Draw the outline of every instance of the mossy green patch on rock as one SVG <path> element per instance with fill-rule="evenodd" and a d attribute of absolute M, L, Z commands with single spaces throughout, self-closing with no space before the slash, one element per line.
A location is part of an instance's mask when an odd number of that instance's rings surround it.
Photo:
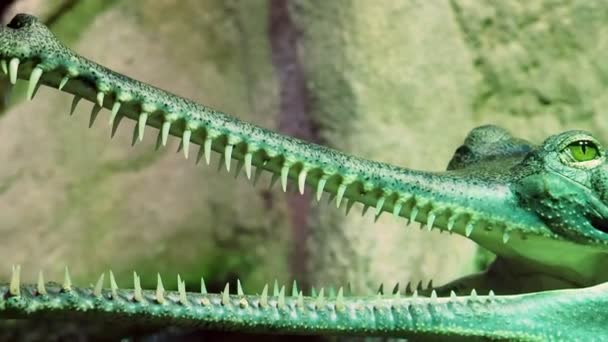
<path fill-rule="evenodd" d="M 607 57 L 608 40 L 604 39 L 608 30 L 605 24 L 608 10 L 602 2 L 585 0 L 566 2 L 546 1 L 524 2 L 509 1 L 479 3 L 475 1 L 451 0 L 455 18 L 471 51 L 473 65 L 482 78 L 476 90 L 477 94 L 474 99 L 474 112 L 477 118 L 489 119 L 496 115 L 532 117 L 549 115 L 555 117 L 564 125 L 574 123 L 578 127 L 584 126 L 589 127 L 599 122 L 596 118 L 602 113 L 608 101 L 606 93 L 608 71 L 603 65 Z"/>

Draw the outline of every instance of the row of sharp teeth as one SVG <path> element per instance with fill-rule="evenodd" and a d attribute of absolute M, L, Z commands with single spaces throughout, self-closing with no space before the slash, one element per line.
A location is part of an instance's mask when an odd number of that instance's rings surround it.
<path fill-rule="evenodd" d="M 393 205 L 392 214 L 397 218 L 402 217 L 401 212 L 409 199 L 414 199 L 408 218 L 408 225 L 417 219 L 420 210 L 414 196 L 404 196 L 400 195 Z M 7 73 L 12 84 L 16 83 L 18 70 L 20 62 L 19 58 L 12 58 L 8 63 L 4 60 L 0 60 L 0 66 L 3 72 Z M 43 71 L 40 67 L 35 66 L 30 75 L 27 93 L 28 99 L 32 99 L 39 84 Z M 242 159 L 238 161 L 236 168 L 236 176 L 244 168 L 247 179 L 252 177 L 253 152 L 247 152 Z M 287 192 L 288 176 L 292 165 L 285 163 L 282 167 L 280 173 L 272 173 L 271 187 L 280 179 L 282 190 Z M 212 145 L 214 138 L 209 135 L 201 146 L 196 159 L 197 165 L 204 156 L 207 165 L 210 165 Z M 143 111 L 139 116 L 133 134 L 133 143 L 143 139 L 145 129 L 149 114 Z M 112 128 L 112 137 L 115 133 L 122 116 L 118 116 L 121 104 L 122 103 L 118 100 L 112 105 L 109 123 Z M 166 146 L 171 127 L 171 120 L 165 120 L 162 125 L 157 140 L 157 147 Z M 329 201 L 336 200 L 336 207 L 339 208 L 350 183 L 341 182 L 335 194 L 330 192 Z M 224 151 L 220 155 L 219 168 L 223 163 L 228 172 L 231 167 L 231 161 L 234 145 L 226 144 Z M 426 226 L 429 231 L 434 228 L 443 229 L 434 225 L 436 218 L 445 212 L 438 209 L 428 211 L 426 223 L 421 223 L 421 228 Z M 104 103 L 104 92 L 98 91 L 96 101 L 91 112 L 90 126 L 93 124 Z M 180 147 L 183 151 L 185 158 L 188 158 L 192 130 L 185 129 L 182 136 Z M 330 175 L 323 173 L 316 186 L 316 199 L 320 201 Z M 298 174 L 297 181 L 299 192 L 303 195 L 309 170 L 303 167 Z M 382 195 L 377 200 L 375 207 L 375 220 L 377 220 L 382 212 L 388 195 Z M 464 229 L 464 235 L 469 238 L 475 227 L 475 220 L 470 216 Z M 446 227 L 447 231 L 451 232 L 459 215 L 450 213 L 447 208 L 449 216 Z M 253 183 L 257 184 L 265 163 L 257 166 Z M 82 97 L 75 95 L 71 105 L 70 114 L 74 113 L 75 109 Z M 504 229 L 502 241 L 506 244 L 510 238 L 509 230 Z M 59 85 L 60 90 L 66 85 L 70 78 L 67 74 L 62 79 Z M 349 199 L 346 209 L 347 215 L 356 201 L 356 200 Z M 363 215 L 367 212 L 369 206 L 364 204 Z"/>
<path fill-rule="evenodd" d="M 272 297 L 269 295 L 269 285 L 265 285 L 260 295 L 256 295 L 259 300 L 255 304 L 263 308 L 268 307 L 270 303 L 278 308 L 284 308 L 286 300 L 285 286 L 280 286 L 275 280 Z M 398 290 L 390 295 L 384 295 L 381 291 L 377 292 L 376 300 L 407 298 L 413 300 L 428 299 L 432 302 L 439 298 L 435 290 L 431 290 L 429 297 L 419 296 L 417 288 L 409 297 L 406 289 L 406 297 L 402 297 Z M 14 297 L 21 297 L 21 269 L 19 265 L 12 267 L 12 273 L 7 295 Z M 177 303 L 187 307 L 193 304 L 191 296 L 186 290 L 186 283 L 177 274 Z M 166 296 L 171 293 L 165 290 L 160 274 L 157 274 L 157 286 L 152 300 L 159 304 L 165 304 L 169 300 L 175 298 Z M 142 303 L 148 301 L 141 286 L 140 276 L 134 271 L 133 276 L 134 289 L 130 301 Z M 327 299 L 335 301 L 335 307 L 338 312 L 345 308 L 345 300 L 350 297 L 344 295 L 344 290 L 341 286 L 334 297 L 330 295 Z M 311 298 L 314 298 L 314 309 L 322 309 L 327 302 L 323 287 L 317 294 L 313 287 Z M 35 296 L 49 296 L 47 290 L 42 270 L 38 275 Z M 93 288 L 92 294 L 96 298 L 103 298 L 105 273 L 102 273 Z M 304 307 L 304 298 L 303 291 L 299 290 L 294 280 L 291 296 L 296 299 L 295 307 Z M 119 288 L 111 270 L 110 273 L 110 291 L 107 295 L 108 299 L 119 298 Z M 61 292 L 69 293 L 74 290 L 69 272 L 66 266 L 63 282 L 61 286 Z M 205 306 L 211 305 L 204 280 L 202 277 L 199 303 Z M 222 305 L 231 305 L 230 286 L 228 282 L 220 294 Z M 239 304 L 242 308 L 249 304 L 240 283 L 237 279 L 237 289 L 236 294 L 239 299 Z M 450 291 L 450 299 L 463 298 L 469 300 L 479 300 L 478 294 L 473 288 L 469 296 L 458 297 L 454 291 Z M 494 291 L 490 290 L 487 296 L 482 296 L 485 300 L 492 301 L 495 297 Z M 269 301 L 274 297 L 277 301 Z"/>

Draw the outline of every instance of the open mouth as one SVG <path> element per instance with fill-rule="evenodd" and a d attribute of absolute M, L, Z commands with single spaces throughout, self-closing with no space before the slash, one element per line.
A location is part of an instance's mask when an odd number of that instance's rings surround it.
<path fill-rule="evenodd" d="M 597 197 L 593 194 L 587 194 L 588 207 L 588 213 L 586 217 L 589 221 L 589 222 L 595 229 L 608 234 L 608 206 L 605 204 Z"/>
<path fill-rule="evenodd" d="M 595 229 L 603 232 L 608 234 L 608 221 L 607 219 L 595 216 L 593 216 L 588 218 L 590 223 Z"/>

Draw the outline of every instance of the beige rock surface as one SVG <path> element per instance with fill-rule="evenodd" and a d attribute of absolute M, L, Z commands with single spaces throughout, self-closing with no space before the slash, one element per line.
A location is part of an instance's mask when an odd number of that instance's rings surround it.
<path fill-rule="evenodd" d="M 297 44 L 310 102 L 310 114 L 319 127 L 319 137 L 325 144 L 361 156 L 413 168 L 441 171 L 471 128 L 486 123 L 500 124 L 522 137 L 538 142 L 549 134 L 572 128 L 586 128 L 607 139 L 606 103 L 607 12 L 601 1 L 509 1 L 481 2 L 469 0 L 437 1 L 290 1 L 289 13 L 298 31 Z M 5 277 L 11 263 L 21 263 L 31 279 L 40 266 L 57 280 L 64 265 L 69 263 L 76 280 L 89 281 L 111 266 L 124 281 L 135 268 L 149 285 L 157 271 L 172 276 L 179 272 L 191 283 L 201 274 L 221 282 L 237 275 L 255 287 L 273 278 L 291 279 L 288 260 L 293 245 L 288 208 L 283 193 L 252 187 L 246 181 L 205 166 L 196 166 L 173 153 L 178 142 L 159 152 L 153 152 L 155 130 L 148 130 L 143 143 L 129 148 L 133 123 L 125 122 L 111 142 L 104 114 L 92 129 L 87 129 L 89 105 L 82 105 L 72 119 L 67 117 L 70 98 L 43 87 L 34 102 L 19 102 L 0 118 L 0 228 Z M 116 1 L 98 12 L 85 11 L 63 14 L 60 36 L 70 37 L 70 46 L 85 56 L 128 75 L 275 130 L 281 93 L 269 41 L 269 7 L 281 1 L 137 1 Z M 463 238 L 420 231 L 386 215 L 374 225 L 372 212 L 360 219 L 358 205 L 348 217 L 324 201 L 310 211 L 309 274 L 299 275 L 319 285 L 351 282 L 355 289 L 375 289 L 378 284 L 434 279 L 436 285 L 470 270 L 475 247 Z M 25 1 L 27 8 L 37 8 L 34 1 Z M 77 22 L 81 29 L 64 23 Z"/>

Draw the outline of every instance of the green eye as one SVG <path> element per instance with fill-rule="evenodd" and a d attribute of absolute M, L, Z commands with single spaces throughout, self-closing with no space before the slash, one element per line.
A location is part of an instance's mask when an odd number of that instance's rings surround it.
<path fill-rule="evenodd" d="M 581 140 L 572 143 L 566 147 L 576 162 L 583 162 L 592 160 L 598 157 L 599 154 L 597 146 L 593 142 L 585 140 Z"/>

